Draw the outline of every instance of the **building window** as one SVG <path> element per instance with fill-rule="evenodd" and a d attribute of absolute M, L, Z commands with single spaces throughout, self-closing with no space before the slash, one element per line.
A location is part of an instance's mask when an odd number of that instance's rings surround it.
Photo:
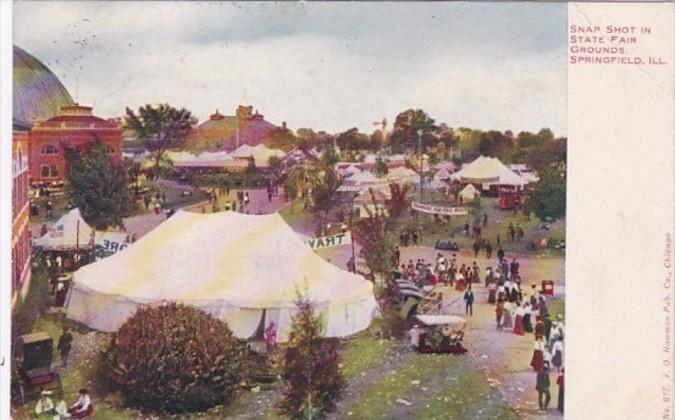
<path fill-rule="evenodd" d="M 48 144 L 43 146 L 42 151 L 41 153 L 44 155 L 54 155 L 58 154 L 58 150 L 54 145 Z"/>
<path fill-rule="evenodd" d="M 58 171 L 56 165 L 41 165 L 40 170 L 40 174 L 42 178 L 57 177 L 58 175 Z"/>

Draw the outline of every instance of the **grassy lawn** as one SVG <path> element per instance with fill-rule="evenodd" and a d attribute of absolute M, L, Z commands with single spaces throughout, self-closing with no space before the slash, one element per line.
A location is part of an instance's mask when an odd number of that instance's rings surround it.
<path fill-rule="evenodd" d="M 305 225 L 306 226 L 313 226 L 312 221 L 313 216 L 311 212 L 305 211 L 303 208 L 303 200 L 299 198 L 294 200 L 289 204 L 283 207 L 279 212 L 283 219 L 291 226 Z"/>
<path fill-rule="evenodd" d="M 433 394 L 427 401 L 418 418 L 423 419 L 445 419 L 450 418 L 465 419 L 493 419 L 497 420 L 518 419 L 517 415 L 508 407 L 500 396 L 490 387 L 482 373 L 471 366 L 464 358 L 453 369 L 453 376 L 449 383 Z"/>
<path fill-rule="evenodd" d="M 378 338 L 367 332 L 362 332 L 348 340 L 342 353 L 342 372 L 347 382 L 356 377 L 375 365 L 386 356 L 392 349 L 392 341 Z"/>
<path fill-rule="evenodd" d="M 362 397 L 347 410 L 347 415 L 356 419 L 389 418 L 394 416 L 393 411 L 402 406 L 396 400 L 400 398 L 415 401 L 414 405 L 409 409 L 415 411 L 411 418 L 437 419 L 454 418 L 484 418 L 513 419 L 517 418 L 495 391 L 491 389 L 483 374 L 471 365 L 466 358 L 449 355 L 417 354 L 409 363 L 386 375 L 363 392 Z"/>
<path fill-rule="evenodd" d="M 488 197 L 480 198 L 481 206 L 478 212 L 481 218 L 485 212 L 488 216 L 488 223 L 482 230 L 482 236 L 493 243 L 493 253 L 497 251 L 497 236 L 499 235 L 503 249 L 508 252 L 526 253 L 530 254 L 534 252 L 527 250 L 527 245 L 531 242 L 538 244 L 542 238 L 565 240 L 565 223 L 564 219 L 549 224 L 550 230 L 538 230 L 540 220 L 533 214 L 528 221 L 522 214 L 513 215 L 513 212 L 499 209 L 496 203 L 496 198 Z M 394 221 L 394 228 L 397 238 L 401 228 L 408 227 L 415 227 L 422 230 L 421 245 L 433 247 L 437 240 L 451 240 L 457 242 L 461 250 L 470 250 L 474 242 L 472 238 L 464 235 L 463 230 L 465 222 L 472 226 L 472 218 L 468 216 L 459 216 L 451 218 L 449 223 L 444 225 L 435 222 L 433 215 L 419 213 L 417 220 L 411 217 L 410 211 L 406 211 L 401 217 Z M 522 227 L 524 231 L 524 238 L 519 242 L 507 242 L 507 229 L 510 224 Z M 436 197 L 434 204 L 451 206 L 451 202 L 442 200 Z M 550 255 L 561 255 L 564 251 L 554 249 L 550 251 Z M 425 196 L 425 202 L 429 200 L 429 196 Z M 542 251 L 535 251 L 536 254 Z"/>

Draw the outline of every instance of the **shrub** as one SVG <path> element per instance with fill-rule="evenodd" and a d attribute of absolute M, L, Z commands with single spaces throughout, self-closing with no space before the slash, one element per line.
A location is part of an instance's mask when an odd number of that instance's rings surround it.
<path fill-rule="evenodd" d="M 242 379 L 246 365 L 245 348 L 233 335 L 226 324 L 194 307 L 173 303 L 160 306 L 142 309 L 124 323 L 112 337 L 110 345 L 102 354 L 101 373 L 114 391 L 120 391 L 124 402 L 133 407 L 170 412 L 182 412 L 201 411 L 216 405 L 229 402 L 235 389 Z"/>
<path fill-rule="evenodd" d="M 285 382 L 284 396 L 279 406 L 281 412 L 293 418 L 313 418 L 331 410 L 335 409 L 335 402 L 340 396 L 345 386 L 339 366 L 340 360 L 338 349 L 339 344 L 337 339 L 330 339 L 322 338 L 321 331 L 322 327 L 320 318 L 315 316 L 313 306 L 306 300 L 299 299 L 296 303 L 299 310 L 297 314 L 293 317 L 291 330 L 282 362 L 283 377 Z"/>

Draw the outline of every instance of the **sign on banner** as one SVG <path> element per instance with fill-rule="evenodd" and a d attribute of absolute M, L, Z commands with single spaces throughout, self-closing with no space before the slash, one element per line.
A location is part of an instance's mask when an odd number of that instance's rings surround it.
<path fill-rule="evenodd" d="M 351 233 L 349 231 L 334 235 L 315 238 L 304 241 L 314 250 L 319 249 L 351 244 L 352 239 L 351 237 Z"/>
<path fill-rule="evenodd" d="M 96 244 L 102 247 L 105 251 L 115 253 L 124 249 L 129 245 L 126 241 L 127 233 L 111 232 L 96 232 Z"/>
<path fill-rule="evenodd" d="M 463 207 L 448 207 L 440 206 L 425 204 L 413 201 L 412 204 L 412 209 L 418 211 L 425 213 L 452 216 L 458 216 L 467 215 L 468 213 L 467 209 Z"/>

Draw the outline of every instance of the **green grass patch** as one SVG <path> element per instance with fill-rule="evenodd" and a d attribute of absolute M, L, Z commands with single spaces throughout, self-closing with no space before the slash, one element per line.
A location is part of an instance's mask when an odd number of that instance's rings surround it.
<path fill-rule="evenodd" d="M 565 300 L 561 299 L 552 300 L 548 305 L 547 304 L 551 320 L 556 320 L 557 315 L 562 315 L 563 319 L 565 318 Z"/>
<path fill-rule="evenodd" d="M 463 360 L 452 373 L 448 384 L 439 390 L 426 401 L 422 410 L 417 417 L 421 419 L 445 419 L 450 418 L 514 420 L 519 418 L 507 405 L 500 395 L 490 387 L 484 375 L 478 370 L 470 366 L 467 361 Z"/>
<path fill-rule="evenodd" d="M 447 355 L 421 355 L 415 355 L 412 362 L 387 375 L 365 390 L 361 399 L 347 410 L 351 417 L 360 419 L 371 418 L 382 418 L 391 409 L 397 398 L 405 398 L 410 391 L 420 392 L 412 381 L 419 380 L 422 384 L 425 378 L 454 368 L 461 362 L 459 358 Z"/>
<path fill-rule="evenodd" d="M 367 333 L 362 333 L 349 339 L 346 344 L 342 353 L 342 372 L 345 379 L 348 382 L 374 366 L 380 361 L 385 358 L 392 348 L 392 341 L 381 339 Z"/>
<path fill-rule="evenodd" d="M 302 225 L 311 224 L 312 217 L 312 213 L 303 209 L 303 202 L 301 198 L 297 198 L 290 203 L 278 211 L 281 216 L 289 225 L 294 226 Z"/>

